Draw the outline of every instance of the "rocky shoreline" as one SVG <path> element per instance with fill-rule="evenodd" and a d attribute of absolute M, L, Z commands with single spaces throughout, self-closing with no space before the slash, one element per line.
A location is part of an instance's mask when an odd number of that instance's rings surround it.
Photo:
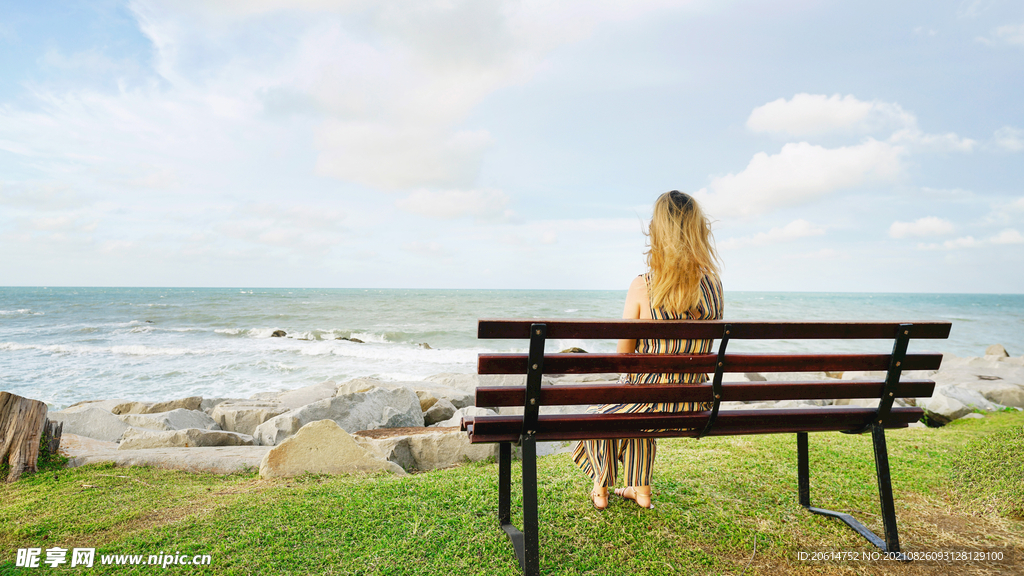
<path fill-rule="evenodd" d="M 330 381 L 294 390 L 259 393 L 248 399 L 192 397 L 153 403 L 114 399 L 85 401 L 46 415 L 52 421 L 64 423 L 60 452 L 69 458 L 70 467 L 109 461 L 120 466 L 143 465 L 200 472 L 229 473 L 258 468 L 262 477 L 286 477 L 305 473 L 390 472 L 397 474 L 448 467 L 466 461 L 482 460 L 495 455 L 495 445 L 471 445 L 459 426 L 463 415 L 492 414 L 496 412 L 472 405 L 478 385 L 520 385 L 524 377 L 445 373 L 419 381 L 399 382 L 360 378 L 341 383 Z M 983 413 L 1009 408 L 1024 409 L 1024 356 L 1010 357 L 1000 345 L 989 347 L 985 356 L 961 358 L 946 354 L 940 371 L 907 372 L 903 377 L 935 379 L 936 387 L 932 398 L 898 400 L 898 404 L 922 406 L 931 425 L 942 425 L 962 417 L 983 417 Z M 772 381 L 881 379 L 885 373 L 849 372 L 845 373 L 791 373 L 731 375 L 730 381 Z M 831 401 L 791 401 L 752 404 L 724 403 L 735 408 L 873 406 L 878 400 L 856 399 Z M 617 374 L 546 376 L 544 383 L 615 382 Z M 567 450 L 566 443 L 542 443 L 541 455 Z M 517 409 L 504 407 L 499 413 L 514 413 Z M 553 410 L 582 411 L 582 407 Z"/>

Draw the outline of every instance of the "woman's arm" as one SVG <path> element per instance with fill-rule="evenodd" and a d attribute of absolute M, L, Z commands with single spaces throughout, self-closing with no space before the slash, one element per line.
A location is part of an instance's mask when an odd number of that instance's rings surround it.
<path fill-rule="evenodd" d="M 638 276 L 631 284 L 627 293 L 622 319 L 640 319 L 642 306 L 648 301 L 646 283 L 643 276 Z M 633 353 L 636 348 L 636 339 L 622 339 L 618 341 L 617 350 L 618 353 Z"/>

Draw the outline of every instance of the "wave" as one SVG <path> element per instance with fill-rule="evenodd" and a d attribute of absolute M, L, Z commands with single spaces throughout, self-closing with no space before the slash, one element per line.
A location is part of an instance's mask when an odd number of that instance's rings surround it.
<path fill-rule="evenodd" d="M 34 312 L 30 309 L 19 309 L 15 310 L 0 310 L 0 315 L 14 315 L 18 314 L 31 315 L 45 315 L 45 312 Z"/>
<path fill-rule="evenodd" d="M 111 354 L 133 356 L 167 356 L 200 355 L 211 353 L 209 351 L 205 351 L 176 347 L 165 347 L 138 345 L 116 346 L 105 347 L 55 344 L 48 345 L 23 344 L 12 342 L 0 343 L 0 350 L 5 351 L 35 350 L 56 354 Z"/>

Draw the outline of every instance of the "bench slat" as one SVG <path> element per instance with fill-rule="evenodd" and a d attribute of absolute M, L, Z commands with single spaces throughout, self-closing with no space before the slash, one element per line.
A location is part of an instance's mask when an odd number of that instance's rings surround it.
<path fill-rule="evenodd" d="M 587 414 L 541 415 L 538 420 L 536 440 L 573 440 L 627 437 L 663 437 L 696 436 L 710 412 L 687 413 Z M 826 408 L 743 410 L 720 411 L 710 435 L 719 435 L 852 430 L 865 425 L 876 413 L 874 408 L 850 407 Z M 509 415 L 505 416 L 479 416 L 465 419 L 462 427 L 471 430 L 470 439 L 472 443 L 517 441 L 522 428 L 522 416 Z M 884 427 L 903 427 L 922 418 L 923 410 L 915 407 L 899 407 L 892 410 L 884 423 Z M 639 430 L 669 429 L 691 429 L 662 432 L 635 432 Z"/>
<path fill-rule="evenodd" d="M 547 338 L 568 339 L 621 339 L 625 338 L 714 339 L 722 337 L 725 324 L 731 325 L 730 334 L 731 339 L 894 339 L 900 323 L 913 324 L 911 338 L 916 339 L 947 339 L 952 325 L 948 322 L 761 322 L 756 321 L 632 320 L 583 319 L 579 320 L 533 319 L 480 319 L 478 325 L 478 339 L 528 339 L 531 323 L 547 324 Z"/>
<path fill-rule="evenodd" d="M 711 373 L 715 371 L 716 355 L 586 354 L 544 354 L 544 372 L 550 374 L 623 373 L 639 372 L 652 373 Z M 814 372 L 837 371 L 887 371 L 890 360 L 890 354 L 813 354 L 791 355 L 755 354 L 735 354 L 726 356 L 724 372 Z M 478 374 L 527 374 L 528 355 L 518 353 L 478 354 Z M 923 354 L 907 354 L 901 370 L 938 370 L 943 354 L 927 353 Z"/>
<path fill-rule="evenodd" d="M 712 384 L 683 385 L 576 384 L 562 384 L 541 387 L 539 401 L 542 406 L 669 402 L 691 402 L 710 401 L 712 394 Z M 722 389 L 722 401 L 763 401 L 862 398 L 880 398 L 884 387 L 884 380 L 866 381 L 724 383 Z M 525 386 L 482 386 L 477 388 L 475 406 L 490 407 L 523 406 L 525 399 Z M 903 380 L 897 386 L 894 397 L 905 398 L 931 397 L 935 384 L 932 380 Z"/>

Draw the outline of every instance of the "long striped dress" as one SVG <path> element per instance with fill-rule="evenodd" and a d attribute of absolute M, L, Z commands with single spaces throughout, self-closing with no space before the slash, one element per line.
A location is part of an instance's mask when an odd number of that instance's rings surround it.
<path fill-rule="evenodd" d="M 579 442 L 573 450 L 572 457 L 577 466 L 594 481 L 600 481 L 603 487 L 615 486 L 619 462 L 623 464 L 627 486 L 651 486 L 651 472 L 656 451 L 656 441 L 650 438 L 631 438 L 633 439 L 587 440 Z M 695 310 L 680 314 L 668 312 L 661 308 L 651 308 L 651 318 L 661 320 L 689 319 L 706 320 L 721 319 L 723 315 L 722 285 L 717 277 L 704 276 L 700 284 L 701 295 Z M 637 341 L 635 353 L 652 354 L 702 354 L 711 352 L 713 341 L 700 339 L 679 340 L 650 339 Z M 675 403 L 623 404 L 606 404 L 589 408 L 587 413 L 626 413 L 702 411 L 711 409 L 711 402 L 680 402 Z M 619 382 L 635 384 L 698 384 L 707 381 L 707 374 L 677 373 L 636 373 L 624 375 Z M 651 278 L 649 273 L 644 275 L 649 295 L 651 292 Z"/>

